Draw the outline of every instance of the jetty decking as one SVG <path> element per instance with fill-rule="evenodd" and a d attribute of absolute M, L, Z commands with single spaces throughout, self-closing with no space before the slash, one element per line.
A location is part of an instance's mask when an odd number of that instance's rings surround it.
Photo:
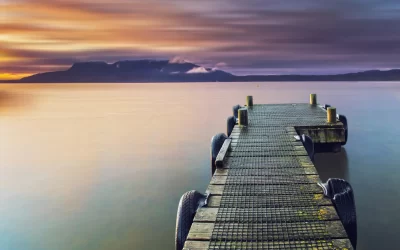
<path fill-rule="evenodd" d="M 317 172 L 302 142 L 297 136 L 303 134 L 309 135 L 317 144 L 339 145 L 345 141 L 344 125 L 335 117 L 327 117 L 327 111 L 318 105 L 306 104 L 284 104 L 252 105 L 247 107 L 248 125 L 244 126 L 236 124 L 231 134 L 224 144 L 217 159 L 217 168 L 207 189 L 210 194 L 207 206 L 200 208 L 197 212 L 185 243 L 184 249 L 204 250 L 209 249 L 353 249 L 345 230 L 330 199 L 324 196 L 323 190 L 318 184 L 320 180 Z"/>

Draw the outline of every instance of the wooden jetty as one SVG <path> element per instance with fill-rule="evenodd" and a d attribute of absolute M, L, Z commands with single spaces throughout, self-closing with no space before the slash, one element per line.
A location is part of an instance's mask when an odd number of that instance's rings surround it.
<path fill-rule="evenodd" d="M 347 138 L 344 124 L 337 118 L 335 109 L 331 107 L 323 107 L 316 104 L 316 95 L 310 95 L 310 103 L 298 104 L 253 104 L 253 98 L 248 96 L 246 107 L 238 110 L 238 120 L 229 137 L 225 140 L 216 160 L 217 168 L 206 191 L 209 195 L 207 205 L 199 208 L 195 215 L 183 249 L 189 250 L 228 249 L 353 249 L 352 245 L 335 208 L 330 198 L 326 197 L 320 185 L 320 178 L 307 150 L 298 136 L 304 134 L 310 136 L 316 145 L 329 145 L 333 151 L 337 151 Z"/>

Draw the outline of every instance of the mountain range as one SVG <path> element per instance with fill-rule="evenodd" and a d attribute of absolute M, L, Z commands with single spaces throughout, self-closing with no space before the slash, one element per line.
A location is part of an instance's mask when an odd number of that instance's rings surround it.
<path fill-rule="evenodd" d="M 27 83 L 63 83 L 86 82 L 187 82 L 234 82 L 267 81 L 400 81 L 400 69 L 386 70 L 388 71 L 373 70 L 355 73 L 340 74 L 332 75 L 254 75 L 238 76 L 221 70 L 203 67 L 186 61 L 150 60 L 135 60 L 133 61 L 120 61 L 110 64 L 103 62 L 81 62 L 73 64 L 70 68 L 64 71 L 60 71 L 41 73 L 26 77 L 19 80 L 6 82 Z"/>

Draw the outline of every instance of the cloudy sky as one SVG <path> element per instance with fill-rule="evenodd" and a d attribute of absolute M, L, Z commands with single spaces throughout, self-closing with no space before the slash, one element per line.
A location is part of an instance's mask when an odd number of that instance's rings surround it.
<path fill-rule="evenodd" d="M 211 67 L 215 66 L 236 74 L 319 74 L 349 72 L 372 69 L 400 68 L 400 0 L 340 0 L 336 1 L 304 0 L 168 0 L 0 0 L 0 79 L 16 78 L 38 72 L 65 69 L 75 61 L 100 60 L 111 62 L 121 60 L 145 58 L 168 59 L 177 56 L 196 63 Z"/>

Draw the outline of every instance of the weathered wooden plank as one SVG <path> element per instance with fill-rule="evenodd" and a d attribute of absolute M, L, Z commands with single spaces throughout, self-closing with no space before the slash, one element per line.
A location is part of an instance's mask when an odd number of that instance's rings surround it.
<path fill-rule="evenodd" d="M 265 170 L 271 169 L 275 169 L 277 173 L 277 175 L 284 173 L 286 171 L 288 172 L 292 170 L 285 170 L 285 168 L 315 168 L 313 164 L 310 164 L 306 162 L 291 162 L 287 161 L 287 162 L 283 161 L 279 162 L 280 161 L 274 162 L 252 162 L 254 163 L 243 161 L 234 161 L 237 160 L 242 160 L 240 158 L 236 157 L 226 157 L 226 159 L 224 162 L 224 168 L 231 169 L 267 169 Z M 246 157 L 246 160 L 251 160 L 251 158 L 257 159 L 257 157 Z M 296 170 L 294 169 L 293 174 Z M 278 173 L 281 172 L 283 173 Z"/>
<path fill-rule="evenodd" d="M 215 208 L 203 207 L 198 210 L 194 218 L 194 222 L 216 222 L 218 213 L 219 211 L 218 220 L 220 222 L 261 223 L 295 222 L 308 221 L 308 222 L 315 221 L 339 220 L 339 218 L 334 207 L 332 206 L 318 206 L 313 207 L 290 207 L 246 208 Z"/>
<path fill-rule="evenodd" d="M 288 132 L 284 129 L 283 128 L 279 129 L 261 130 L 262 127 L 258 127 L 260 128 L 257 132 L 256 130 L 250 131 L 236 130 L 234 129 L 231 134 L 237 137 L 241 135 L 244 136 L 253 136 L 257 135 L 262 136 L 283 136 L 288 135 L 292 133 L 296 133 L 297 134 L 296 132 Z"/>
<path fill-rule="evenodd" d="M 194 218 L 194 222 L 215 222 L 217 217 L 217 215 L 219 208 L 205 207 L 203 207 L 198 209 Z"/>
<path fill-rule="evenodd" d="M 224 189 L 224 185 L 209 185 L 206 192 L 210 193 L 210 195 L 222 195 Z"/>
<path fill-rule="evenodd" d="M 285 185 L 285 184 L 289 185 L 299 183 L 299 184 L 306 183 L 304 184 L 311 183 L 316 183 L 320 182 L 319 175 L 279 175 L 257 176 L 234 176 L 214 175 L 211 180 L 210 184 L 217 185 L 223 185 L 228 182 L 230 185 L 238 184 L 242 185 L 246 184 L 257 185 L 278 184 Z"/>
<path fill-rule="evenodd" d="M 284 112 L 279 112 L 279 110 L 263 112 L 249 112 L 249 116 L 254 119 L 262 120 L 266 123 L 276 121 L 277 119 L 275 118 L 280 118 L 280 120 L 288 120 L 296 122 L 296 120 L 307 120 L 311 122 L 318 122 L 318 124 L 327 124 L 326 113 L 327 112 L 307 112 L 305 113 L 298 110 L 292 110 L 292 113 L 290 110 L 286 109 L 287 110 L 281 110 Z M 264 118 L 268 115 L 268 119 Z"/>
<path fill-rule="evenodd" d="M 240 134 L 232 133 L 230 137 L 234 142 L 247 141 L 260 142 L 264 142 L 273 141 L 277 143 L 286 141 L 291 142 L 296 142 L 295 135 L 281 134 L 275 134 L 271 133 L 270 135 L 265 135 L 261 136 L 256 134 L 246 134 L 238 133 Z"/>
<path fill-rule="evenodd" d="M 310 205 L 321 206 L 332 205 L 331 200 L 322 194 L 312 194 L 290 195 L 277 195 L 263 194 L 265 195 L 249 196 L 224 196 L 222 200 L 222 195 L 213 195 L 209 197 L 208 203 L 208 207 L 220 207 L 221 201 L 224 203 L 224 207 L 240 207 L 244 208 L 249 207 L 249 203 L 253 207 L 264 207 L 270 204 L 276 207 L 299 206 L 303 206 Z"/>
<path fill-rule="evenodd" d="M 264 240 L 305 240 L 331 238 L 347 238 L 347 235 L 340 220 L 335 220 L 333 221 L 318 221 L 304 222 L 282 223 L 264 223 L 260 224 L 254 223 L 212 223 L 194 222 L 188 235 L 187 240 L 211 240 L 212 235 L 214 230 L 218 231 L 218 240 L 238 240 L 242 241 L 257 240 L 259 241 Z"/>
<path fill-rule="evenodd" d="M 282 110 L 269 110 L 265 112 L 250 112 L 249 114 L 252 118 L 261 119 L 264 117 L 264 120 L 268 121 L 273 119 L 265 119 L 265 118 L 268 114 L 269 118 L 281 118 L 287 120 L 298 118 L 296 119 L 302 119 L 306 120 L 307 118 L 322 123 L 326 123 L 326 112 L 302 112 L 299 110 L 293 109 L 291 110 L 286 109 Z"/>
<path fill-rule="evenodd" d="M 222 195 L 224 191 L 224 195 L 249 196 L 267 194 L 271 192 L 277 195 L 282 194 L 280 195 L 299 194 L 297 195 L 304 194 L 323 194 L 322 188 L 317 184 L 304 184 L 282 185 L 278 185 L 274 184 L 268 185 L 216 185 L 210 184 L 207 189 L 207 193 L 208 192 L 213 195 Z"/>
<path fill-rule="evenodd" d="M 189 233 L 187 237 L 187 240 L 210 240 L 211 238 L 212 232 L 214 228 L 214 223 L 198 223 L 194 222 L 191 227 Z"/>
<path fill-rule="evenodd" d="M 323 193 L 321 187 L 316 184 L 303 184 L 281 185 L 277 184 L 257 185 L 246 184 L 240 185 L 242 184 L 227 185 L 213 185 L 216 186 L 224 186 L 224 195 L 228 195 L 237 196 L 243 195 L 250 196 L 261 195 L 265 193 L 271 193 L 285 195 L 297 194 L 299 195 L 305 193 Z"/>
<path fill-rule="evenodd" d="M 294 146 L 295 150 L 299 150 L 300 151 L 305 150 L 305 149 L 303 145 L 299 145 L 301 146 Z"/>
<path fill-rule="evenodd" d="M 187 240 L 185 243 L 183 250 L 208 250 L 210 245 L 210 242 L 208 241 L 195 241 Z"/>
<path fill-rule="evenodd" d="M 225 184 L 228 177 L 229 176 L 223 175 L 214 175 L 211 180 L 210 183 L 210 184 L 217 185 L 223 185 Z"/>
<path fill-rule="evenodd" d="M 288 126 L 290 127 L 285 127 L 285 130 L 288 132 L 296 132 L 297 133 L 295 128 L 292 126 Z"/>
<path fill-rule="evenodd" d="M 345 141 L 345 131 L 343 127 L 344 126 L 337 128 L 324 128 L 324 129 L 312 127 L 300 127 L 298 128 L 299 134 L 305 134 L 311 137 L 314 143 L 340 143 Z"/>
<path fill-rule="evenodd" d="M 235 126 L 232 131 L 232 133 L 238 134 L 242 133 L 243 134 L 256 134 L 263 135 L 278 134 L 297 134 L 296 130 L 293 126 L 291 127 L 282 127 L 278 126 L 274 127 L 247 127 Z"/>
<path fill-rule="evenodd" d="M 235 139 L 241 139 L 252 138 L 257 137 L 266 139 L 270 138 L 271 139 L 279 137 L 284 138 L 289 138 L 298 134 L 290 134 L 287 132 L 286 131 L 278 132 L 271 131 L 270 133 L 264 133 L 266 134 L 253 132 L 251 133 L 242 133 L 244 132 L 231 133 L 231 134 L 230 138 Z"/>
<path fill-rule="evenodd" d="M 246 145 L 235 146 L 231 146 L 229 150 L 231 152 L 262 152 L 267 151 L 265 152 L 274 151 L 278 152 L 283 151 L 293 151 L 306 152 L 304 147 L 302 146 L 285 145 L 267 146 L 256 146 L 254 143 L 252 147 L 244 146 Z"/>
<path fill-rule="evenodd" d="M 225 160 L 227 164 L 223 167 L 230 168 L 268 168 L 272 167 L 275 168 L 280 167 L 278 168 L 289 167 L 314 167 L 312 162 L 308 156 L 292 156 L 272 157 L 274 156 L 268 157 L 232 157 L 226 156 Z"/>
<path fill-rule="evenodd" d="M 209 207 L 219 207 L 221 203 L 222 196 L 220 195 L 210 195 L 208 199 L 207 207 L 208 206 Z"/>
<path fill-rule="evenodd" d="M 317 170 L 313 167 L 307 167 L 291 168 L 279 167 L 268 166 L 270 167 L 263 168 L 245 169 L 247 168 L 241 169 L 231 168 L 221 168 L 217 169 L 214 175 L 216 176 L 227 175 L 228 175 L 229 171 L 229 169 L 231 169 L 231 175 L 237 176 L 235 175 L 241 176 L 245 175 L 250 176 L 255 176 L 278 175 L 318 175 Z"/>
<path fill-rule="evenodd" d="M 236 151 L 231 151 L 226 154 L 227 157 L 258 157 L 283 156 L 308 156 L 307 152 L 305 150 L 304 152 L 300 151 L 287 151 L 277 150 L 275 151 L 263 151 L 259 152 L 255 151 L 244 152 Z"/>
<path fill-rule="evenodd" d="M 228 175 L 228 173 L 229 169 L 225 168 L 219 168 L 219 170 L 218 168 L 214 174 L 214 176 L 218 176 L 222 175 L 225 176 L 223 175 Z"/>
<path fill-rule="evenodd" d="M 236 142 L 233 141 L 235 140 L 232 140 L 231 145 L 231 147 L 243 146 L 244 147 L 269 147 L 274 148 L 282 146 L 280 145 L 279 145 L 275 142 L 271 142 L 269 141 L 265 142 L 261 142 L 255 143 L 250 141 L 250 142 L 241 141 L 240 144 Z M 289 146 L 294 146 L 303 147 L 303 145 L 301 141 L 294 141 L 290 142 L 287 142 L 286 145 Z"/>
<path fill-rule="evenodd" d="M 298 156 L 300 157 L 296 157 L 296 158 L 303 166 L 310 165 L 314 166 L 311 160 L 308 156 Z"/>
<path fill-rule="evenodd" d="M 229 149 L 231 141 L 229 138 L 225 140 L 216 158 L 215 165 L 219 168 L 223 167 L 223 163 L 225 156 Z"/>
<path fill-rule="evenodd" d="M 281 119 L 281 117 L 271 117 L 272 120 L 266 121 L 261 119 L 257 119 L 249 118 L 249 126 L 254 127 L 278 126 L 280 125 L 283 126 L 291 126 L 298 127 L 313 126 L 321 128 L 321 129 L 330 128 L 340 127 L 337 122 L 334 126 L 328 123 L 322 123 L 321 121 L 317 120 L 302 119 L 288 120 L 283 120 L 280 122 L 274 121 L 274 119 L 277 120 Z"/>
<path fill-rule="evenodd" d="M 270 241 L 258 242 L 234 241 L 221 242 L 218 249 L 266 249 L 285 250 L 292 246 L 298 249 L 324 249 L 347 250 L 353 250 L 351 243 L 348 239 L 333 239 L 331 240 L 319 240 L 287 241 L 280 241 L 268 242 Z M 184 250 L 206 250 L 210 248 L 210 241 L 194 241 L 188 240 L 185 244 Z M 323 247 L 326 245 L 325 249 Z"/>
<path fill-rule="evenodd" d="M 261 127 L 263 128 L 257 127 L 259 128 L 251 127 L 247 127 L 235 126 L 232 131 L 232 132 L 237 133 L 260 133 L 279 132 L 285 133 L 288 132 L 295 132 L 297 131 L 293 128 L 295 127 L 283 127 L 279 126 L 273 127 Z"/>

